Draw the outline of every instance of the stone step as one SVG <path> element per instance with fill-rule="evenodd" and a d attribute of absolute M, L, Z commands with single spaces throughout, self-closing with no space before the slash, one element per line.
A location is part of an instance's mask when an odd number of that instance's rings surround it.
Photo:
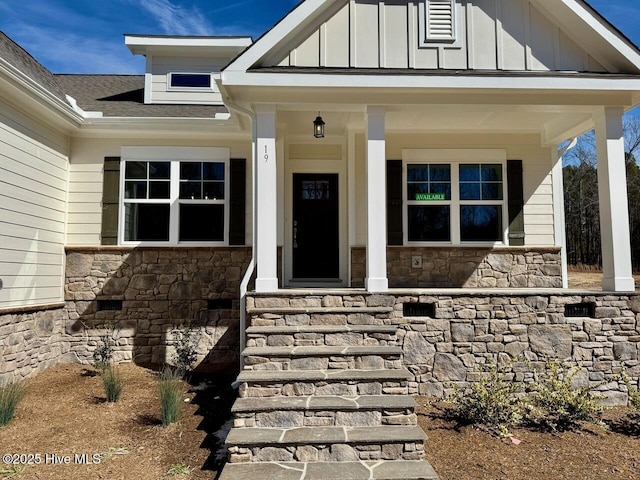
<path fill-rule="evenodd" d="M 350 292 L 346 290 L 342 292 L 295 291 L 287 290 L 283 290 L 273 293 L 260 293 L 252 292 L 247 295 L 247 308 L 280 308 L 284 307 L 299 308 L 316 308 L 320 307 L 327 308 L 363 308 L 392 307 L 395 303 L 395 297 L 388 295 L 367 294 L 365 295 L 354 295 Z"/>
<path fill-rule="evenodd" d="M 368 462 L 327 462 L 305 463 L 298 462 L 282 463 L 272 462 L 233 464 L 226 464 L 219 480 L 437 480 L 437 476 L 430 464 L 426 461 L 370 461 Z"/>
<path fill-rule="evenodd" d="M 378 307 L 374 308 L 292 308 L 268 309 L 247 309 L 248 326 L 279 326 L 334 325 L 389 325 L 393 322 L 390 317 L 392 309 L 385 307 Z"/>
<path fill-rule="evenodd" d="M 275 428 L 343 426 L 352 426 L 417 425 L 416 403 L 410 396 L 381 396 L 341 397 L 336 396 L 310 397 L 241 398 L 236 401 L 232 409 L 235 427 L 256 427 Z"/>
<path fill-rule="evenodd" d="M 232 413 L 236 413 L 307 410 L 314 411 L 336 411 L 359 410 L 363 411 L 372 410 L 390 410 L 415 409 L 417 405 L 414 399 L 408 396 L 380 395 L 366 395 L 362 396 L 312 396 L 269 398 L 238 398 L 232 408 Z"/>
<path fill-rule="evenodd" d="M 352 395 L 379 395 L 383 394 L 398 395 L 408 395 L 408 380 L 413 377 L 407 369 L 354 370 L 245 370 L 238 375 L 238 382 L 240 383 L 239 394 L 241 398 L 252 397 L 329 395 L 347 396 Z"/>
<path fill-rule="evenodd" d="M 229 447 L 230 463 L 262 462 L 269 461 L 355 461 L 378 460 L 424 460 L 424 442 L 427 438 L 419 426 L 365 426 L 363 427 L 305 427 L 283 428 L 234 428 L 229 432 L 226 442 Z"/>
<path fill-rule="evenodd" d="M 397 330 L 395 326 L 377 325 L 344 325 L 307 325 L 285 326 L 252 326 L 247 329 L 247 347 L 260 347 L 270 345 L 316 346 L 327 345 L 331 346 L 376 345 L 385 346 L 397 344 Z"/>
<path fill-rule="evenodd" d="M 386 346 L 326 346 L 294 347 L 249 347 L 244 350 L 245 368 L 249 370 L 301 370 L 354 369 L 371 370 L 378 369 L 402 369 L 402 347 Z"/>

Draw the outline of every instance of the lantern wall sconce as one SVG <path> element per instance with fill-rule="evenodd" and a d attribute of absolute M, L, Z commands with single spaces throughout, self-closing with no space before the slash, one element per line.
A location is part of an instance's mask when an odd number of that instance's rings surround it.
<path fill-rule="evenodd" d="M 314 137 L 317 138 L 324 138 L 325 136 L 325 123 L 320 115 L 319 111 L 317 116 L 313 123 L 314 127 Z"/>

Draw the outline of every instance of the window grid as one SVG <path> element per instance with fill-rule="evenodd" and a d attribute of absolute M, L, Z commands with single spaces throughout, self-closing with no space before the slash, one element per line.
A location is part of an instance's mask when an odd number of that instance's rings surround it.
<path fill-rule="evenodd" d="M 123 160 L 121 185 L 123 189 L 122 202 L 122 242 L 126 244 L 154 244 L 169 245 L 202 243 L 208 245 L 226 245 L 228 234 L 228 161 L 153 161 Z M 199 171 L 206 172 L 195 182 L 181 176 L 182 165 L 198 165 Z M 199 185 L 199 194 L 182 198 L 181 184 L 190 182 Z M 143 238 L 139 232 L 142 223 L 146 224 L 142 229 L 150 229 L 149 224 L 155 224 L 155 234 L 148 238 Z M 162 198 L 152 198 L 153 183 L 163 183 Z M 183 222 L 186 217 L 196 218 L 192 228 L 185 230 Z M 164 172 L 160 175 L 154 173 L 154 169 Z M 214 193 L 210 199 L 209 191 Z M 209 217 L 203 222 L 203 217 Z M 201 237 L 209 234 L 208 238 Z"/>
<path fill-rule="evenodd" d="M 487 162 L 483 163 L 461 160 L 453 160 L 446 162 L 426 162 L 422 163 L 404 160 L 404 178 L 403 182 L 404 194 L 404 208 L 405 244 L 414 245 L 446 245 L 504 243 L 504 222 L 506 218 L 506 203 L 504 199 L 506 190 L 506 181 L 504 177 L 505 167 L 505 162 Z M 451 171 L 451 196 L 449 201 L 423 201 L 409 200 L 409 168 L 416 165 L 438 165 L 450 165 Z M 412 215 L 410 209 L 416 205 L 431 206 L 450 206 L 449 216 L 450 237 L 446 240 L 439 238 L 433 241 L 411 239 L 409 222 Z M 473 207 L 494 207 L 497 212 L 500 232 L 497 239 L 487 240 L 464 240 L 463 221 L 462 215 L 469 216 Z M 498 186 L 499 199 L 461 200 L 461 186 L 467 183 L 474 183 L 461 181 L 460 172 L 461 167 L 475 165 L 480 173 L 483 165 L 499 173 L 497 179 L 480 181 L 475 183 Z M 480 208 L 479 216 L 494 212 L 482 211 L 488 208 Z M 480 180 L 483 174 L 479 173 Z"/>

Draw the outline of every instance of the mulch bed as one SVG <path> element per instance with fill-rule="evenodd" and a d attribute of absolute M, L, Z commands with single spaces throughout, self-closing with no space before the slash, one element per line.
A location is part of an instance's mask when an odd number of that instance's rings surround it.
<path fill-rule="evenodd" d="M 429 437 L 426 446 L 427 457 L 442 480 L 619 480 L 637 480 L 640 476 L 640 439 L 637 432 L 622 433 L 626 426 L 628 410 L 624 408 L 606 410 L 604 418 L 607 429 L 591 424 L 584 424 L 581 431 L 573 432 L 554 433 L 538 432 L 523 428 L 512 429 L 510 433 L 520 443 L 516 445 L 511 438 L 499 438 L 473 426 L 462 426 L 446 417 L 443 403 L 432 405 L 427 398 L 417 398 L 419 405 L 419 422 Z"/>

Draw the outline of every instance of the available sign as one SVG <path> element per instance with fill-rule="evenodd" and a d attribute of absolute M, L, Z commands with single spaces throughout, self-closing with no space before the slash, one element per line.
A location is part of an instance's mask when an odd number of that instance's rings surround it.
<path fill-rule="evenodd" d="M 417 201 L 442 201 L 446 200 L 445 195 L 446 194 L 440 193 L 417 193 L 415 197 L 416 202 Z"/>

